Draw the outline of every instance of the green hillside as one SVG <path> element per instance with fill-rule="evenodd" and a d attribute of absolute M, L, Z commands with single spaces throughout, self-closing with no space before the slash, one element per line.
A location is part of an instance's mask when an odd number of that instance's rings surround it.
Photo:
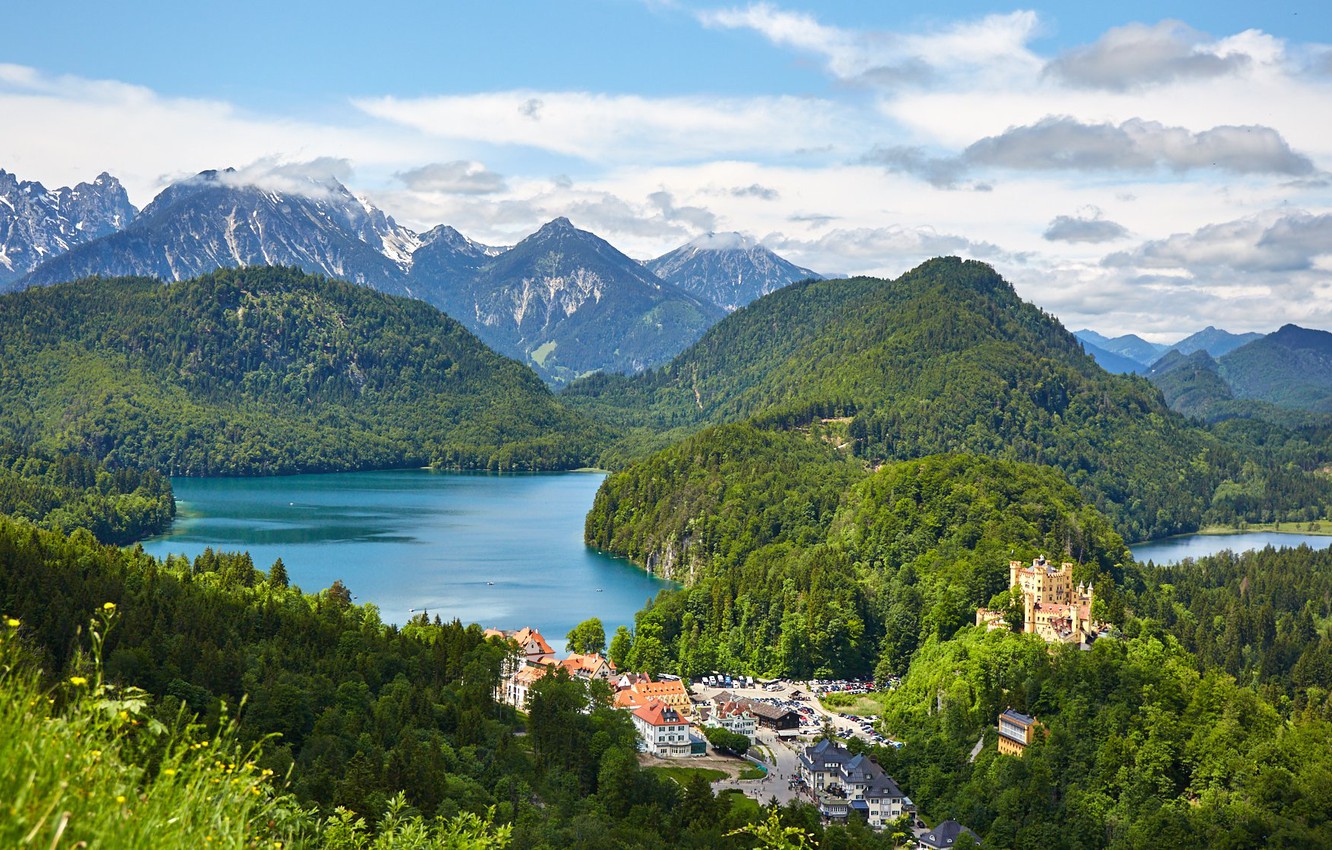
<path fill-rule="evenodd" d="M 843 418 L 854 454 L 872 463 L 957 451 L 1050 465 L 1061 469 L 1088 501 L 1111 517 L 1125 538 L 1141 539 L 1196 529 L 1208 513 L 1216 488 L 1239 473 L 1244 460 L 1226 444 L 1169 409 L 1146 379 L 1106 373 L 1082 352 L 1080 343 L 1051 316 L 1020 300 L 1010 285 L 985 264 L 944 258 L 932 260 L 896 280 L 809 281 L 786 287 L 729 316 L 665 368 L 632 378 L 600 376 L 573 385 L 562 398 L 633 433 L 606 459 L 618 463 L 661 445 L 663 431 L 673 438 L 709 423 L 750 419 L 767 427 L 790 428 L 822 419 Z"/>
<path fill-rule="evenodd" d="M 1064 554 L 1079 563 L 1079 579 L 1106 583 L 1106 603 L 1113 603 L 1113 580 L 1128 554 L 1109 522 L 1052 468 L 954 453 L 891 463 L 874 472 L 799 433 L 762 431 L 748 424 L 710 428 L 605 480 L 587 520 L 587 541 L 688 583 L 683 590 L 663 592 L 652 606 L 639 614 L 629 657 L 631 666 L 695 674 L 715 669 L 808 677 L 887 675 L 904 671 L 917 647 L 930 636 L 947 637 L 971 621 L 975 610 L 1007 587 L 1009 557 Z"/>
<path fill-rule="evenodd" d="M 594 457 L 599 430 L 563 407 L 528 369 L 489 350 L 460 325 L 426 304 L 282 268 L 226 270 L 169 286 L 148 278 L 94 279 L 26 290 L 0 299 L 0 434 L 24 445 L 98 458 L 113 466 L 155 467 L 171 475 L 263 474 L 436 464 L 470 468 L 529 469 L 577 467 Z"/>
<path fill-rule="evenodd" d="M 106 465 L 73 455 L 50 456 L 23 451 L 15 444 L 0 440 L 0 513 L 27 519 L 44 528 L 69 533 L 76 528 L 86 528 L 101 542 L 125 544 L 165 530 L 175 516 L 175 504 L 169 479 L 155 471 L 130 468 L 109 469 Z"/>

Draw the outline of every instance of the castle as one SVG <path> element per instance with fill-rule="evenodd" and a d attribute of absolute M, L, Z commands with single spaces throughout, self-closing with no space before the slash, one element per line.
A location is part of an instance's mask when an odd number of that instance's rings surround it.
<path fill-rule="evenodd" d="M 1035 559 L 1029 567 L 1018 561 L 1010 561 L 1010 587 L 1020 589 L 1023 599 L 1023 632 L 1036 634 L 1051 643 L 1089 643 L 1101 632 L 1103 625 L 1092 620 L 1091 612 L 1093 593 L 1091 586 L 1083 584 L 1073 585 L 1071 563 L 1064 562 L 1058 569 L 1043 556 Z M 1002 612 L 979 608 L 976 615 L 976 624 L 993 630 L 1010 627 Z"/>

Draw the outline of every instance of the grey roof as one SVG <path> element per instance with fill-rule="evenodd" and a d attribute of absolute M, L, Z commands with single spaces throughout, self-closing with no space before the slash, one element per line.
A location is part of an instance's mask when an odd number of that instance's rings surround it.
<path fill-rule="evenodd" d="M 841 772 L 848 780 L 864 786 L 866 795 L 878 798 L 896 798 L 904 796 L 894 779 L 885 773 L 882 767 L 863 754 L 854 755 L 837 743 L 826 739 L 806 748 L 800 755 L 800 761 L 809 769 L 823 771 L 826 764 L 836 764 Z"/>
<path fill-rule="evenodd" d="M 920 837 L 920 842 L 923 847 L 934 848 L 952 848 L 960 834 L 966 833 L 976 838 L 975 832 L 955 821 L 950 819 L 939 824 L 931 831 Z"/>
<path fill-rule="evenodd" d="M 1036 722 L 1034 717 L 1026 715 L 1009 708 L 1002 712 L 1000 717 L 1007 717 L 1024 725 L 1030 725 Z"/>

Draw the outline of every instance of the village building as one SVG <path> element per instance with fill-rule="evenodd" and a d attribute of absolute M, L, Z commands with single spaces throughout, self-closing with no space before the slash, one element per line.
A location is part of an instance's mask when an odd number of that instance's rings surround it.
<path fill-rule="evenodd" d="M 800 775 L 813 795 L 821 815 L 831 821 L 845 821 L 853 813 L 864 818 L 871 827 L 880 828 L 906 814 L 914 818 L 916 807 L 879 765 L 864 755 L 855 755 L 831 740 L 823 740 L 804 749 L 799 756 Z"/>
<path fill-rule="evenodd" d="M 1035 731 L 1039 724 L 1035 718 L 1010 709 L 1001 712 L 998 718 L 998 750 L 1000 754 L 1021 757 L 1034 738 Z"/>
<path fill-rule="evenodd" d="M 516 650 L 506 658 L 501 668 L 501 676 L 496 691 L 496 700 L 524 711 L 528 704 L 530 690 L 535 683 L 557 666 L 563 667 L 572 678 L 609 681 L 615 677 L 614 667 L 603 657 L 596 654 L 571 654 L 563 660 L 558 660 L 552 648 L 536 628 L 528 627 L 518 630 L 485 629 L 485 637 L 494 637 L 509 642 Z"/>
<path fill-rule="evenodd" d="M 671 680 L 655 681 L 648 677 L 636 677 L 632 684 L 617 690 L 614 703 L 616 707 L 631 709 L 652 700 L 659 701 L 683 715 L 691 714 L 693 706 L 689 693 L 682 681 L 675 679 Z"/>
<path fill-rule="evenodd" d="M 615 671 L 613 665 L 605 658 L 598 654 L 582 654 L 573 653 L 559 662 L 570 674 L 570 676 L 586 680 L 598 679 L 604 681 L 609 681 L 614 675 Z"/>
<path fill-rule="evenodd" d="M 1023 600 L 1023 632 L 1036 634 L 1051 643 L 1089 643 L 1105 628 L 1103 624 L 1094 622 L 1091 613 L 1094 592 L 1090 585 L 1072 583 L 1072 563 L 1063 563 L 1057 568 L 1043 556 L 1033 559 L 1031 566 L 1025 566 L 1019 561 L 1010 561 L 1010 588 L 1019 589 Z M 976 611 L 976 625 L 992 630 L 1010 628 L 1003 612 L 981 608 Z"/>
<path fill-rule="evenodd" d="M 755 700 L 741 699 L 739 702 L 756 717 L 758 724 L 781 734 L 798 732 L 800 724 L 800 714 L 795 710 Z"/>
<path fill-rule="evenodd" d="M 955 847 L 959 838 L 964 835 L 968 836 L 979 846 L 979 839 L 973 831 L 954 820 L 946 820 L 934 828 L 923 833 L 916 839 L 921 850 L 947 850 Z"/>
<path fill-rule="evenodd" d="M 714 700 L 700 707 L 700 716 L 703 722 L 720 727 L 730 732 L 746 736 L 752 740 L 756 734 L 758 721 L 756 716 L 747 705 L 733 699 L 719 702 Z"/>
<path fill-rule="evenodd" d="M 657 699 L 650 699 L 632 710 L 631 716 L 640 739 L 640 749 L 656 756 L 666 758 L 677 758 L 706 754 L 706 740 L 692 730 L 688 722 L 676 709 Z"/>

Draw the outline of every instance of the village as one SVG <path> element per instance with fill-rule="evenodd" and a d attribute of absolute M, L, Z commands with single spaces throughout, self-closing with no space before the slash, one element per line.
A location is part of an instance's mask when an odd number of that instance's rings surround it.
<path fill-rule="evenodd" d="M 918 815 L 916 804 L 862 747 L 847 747 L 853 739 L 873 746 L 902 746 L 867 719 L 826 708 L 820 697 L 835 693 L 867 693 L 875 690 L 875 682 L 796 681 L 714 673 L 689 681 L 674 676 L 618 671 L 601 652 L 570 653 L 561 660 L 536 627 L 508 631 L 488 629 L 487 635 L 508 641 L 514 650 L 503 673 L 497 699 L 525 711 L 532 686 L 549 673 L 561 668 L 571 677 L 601 680 L 611 688 L 614 706 L 631 714 L 644 764 L 673 759 L 707 759 L 709 766 L 721 766 L 728 777 L 714 782 L 715 791 L 736 790 L 758 801 L 785 804 L 796 800 L 814 805 L 827 823 L 859 817 L 874 829 L 906 828 L 918 848 L 951 847 L 968 828 L 949 819 L 930 828 Z M 1105 629 L 1091 618 L 1092 588 L 1072 585 L 1072 564 L 1054 565 L 1041 556 L 1028 567 L 1017 561 L 1010 562 L 1010 586 L 1022 596 L 1022 631 L 1038 635 L 1052 645 L 1077 641 L 1085 646 Z M 998 753 L 1019 758 L 1042 728 L 1035 718 L 1009 708 L 996 717 Z M 991 629 L 1011 628 L 1003 612 L 979 609 L 975 624 Z M 983 738 L 972 753 L 973 760 L 982 747 Z"/>

